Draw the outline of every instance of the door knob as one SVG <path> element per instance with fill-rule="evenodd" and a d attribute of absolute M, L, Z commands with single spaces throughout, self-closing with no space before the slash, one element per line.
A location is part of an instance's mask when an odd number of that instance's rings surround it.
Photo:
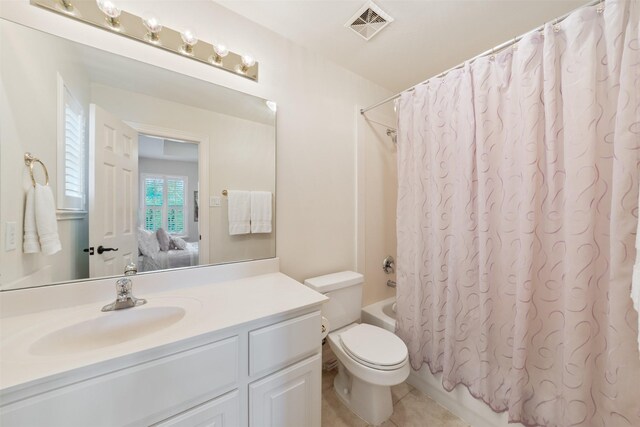
<path fill-rule="evenodd" d="M 97 249 L 98 254 L 101 254 L 105 252 L 114 251 L 118 251 L 118 248 L 106 248 L 102 246 L 99 246 Z"/>

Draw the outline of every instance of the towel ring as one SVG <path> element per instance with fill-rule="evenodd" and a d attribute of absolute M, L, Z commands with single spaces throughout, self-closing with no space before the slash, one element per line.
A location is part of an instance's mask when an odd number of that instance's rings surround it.
<path fill-rule="evenodd" d="M 33 171 L 34 163 L 39 163 L 44 171 L 45 177 L 45 185 L 49 185 L 49 177 L 47 169 L 44 163 L 39 159 L 35 157 L 30 153 L 26 152 L 24 156 L 25 165 L 29 167 L 30 171 L 30 176 L 34 187 L 36 186 L 36 182 Z"/>

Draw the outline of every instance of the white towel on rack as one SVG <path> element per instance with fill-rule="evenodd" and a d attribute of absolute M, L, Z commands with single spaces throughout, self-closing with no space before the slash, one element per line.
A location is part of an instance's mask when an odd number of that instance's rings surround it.
<path fill-rule="evenodd" d="M 248 234 L 250 231 L 251 199 L 249 191 L 228 190 L 228 212 L 229 234 L 232 235 Z"/>
<path fill-rule="evenodd" d="M 35 189 L 35 218 L 36 226 L 42 252 L 47 255 L 51 255 L 56 253 L 62 249 L 58 233 L 57 225 L 56 208 L 53 194 L 51 188 L 47 185 L 36 184 Z"/>
<path fill-rule="evenodd" d="M 36 225 L 35 206 L 35 188 L 32 185 L 27 192 L 24 215 L 24 225 L 23 248 L 23 253 L 36 253 L 40 252 L 40 245 L 38 241 L 38 237 Z"/>
<path fill-rule="evenodd" d="M 272 233 L 272 193 L 265 191 L 251 191 L 251 233 Z"/>
<path fill-rule="evenodd" d="M 639 332 L 638 341 L 638 347 L 640 351 L 640 221 L 638 221 L 636 236 L 636 258 L 633 270 L 631 292 L 631 297 L 633 301 L 633 305 L 637 312 L 639 313 L 638 318 L 638 328 Z M 640 193 L 639 195 L 639 207 L 640 205 Z"/>

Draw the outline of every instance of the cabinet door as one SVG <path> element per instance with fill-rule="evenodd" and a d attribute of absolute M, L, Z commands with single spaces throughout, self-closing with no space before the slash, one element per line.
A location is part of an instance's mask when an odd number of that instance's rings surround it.
<path fill-rule="evenodd" d="M 239 394 L 237 390 L 186 411 L 176 416 L 155 425 L 155 427 L 235 427 L 239 425 L 239 414 L 240 410 L 239 403 Z"/>
<path fill-rule="evenodd" d="M 250 422 L 250 427 L 320 427 L 321 411 L 321 355 L 317 354 L 288 368 L 284 369 L 261 380 L 253 383 L 249 386 Z"/>

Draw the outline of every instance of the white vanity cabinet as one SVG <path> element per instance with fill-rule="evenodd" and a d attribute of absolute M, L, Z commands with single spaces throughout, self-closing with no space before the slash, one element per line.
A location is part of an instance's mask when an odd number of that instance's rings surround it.
<path fill-rule="evenodd" d="M 281 315 L 236 327 L 226 334 L 218 334 L 213 338 L 200 337 L 178 351 L 173 348 L 161 355 L 160 349 L 153 349 L 153 356 L 128 355 L 126 365 L 98 375 L 91 375 L 90 370 L 84 369 L 88 377 L 78 381 L 70 379 L 68 384 L 57 388 L 55 381 L 36 385 L 31 391 L 26 387 L 15 395 L 5 394 L 0 402 L 0 426 L 5 427 L 63 426 L 67 427 L 130 426 L 200 426 L 233 427 L 239 426 L 320 427 L 321 383 L 321 321 L 319 306 L 289 315 Z"/>
<path fill-rule="evenodd" d="M 225 395 L 188 410 L 169 419 L 154 425 L 154 427 L 191 427 L 195 426 L 222 427 L 232 427 L 240 425 L 240 399 L 239 392 L 236 390 Z"/>
<path fill-rule="evenodd" d="M 253 427 L 320 427 L 321 411 L 321 354 L 316 355 L 253 383 L 249 387 L 250 420 L 249 425 Z"/>
<path fill-rule="evenodd" d="M 319 312 L 312 313 L 252 331 L 249 335 L 249 371 L 252 377 L 265 377 L 249 384 L 249 427 L 320 427 L 321 397 L 321 346 L 318 341 L 318 335 L 309 332 L 321 327 L 321 317 Z"/>
<path fill-rule="evenodd" d="M 237 387 L 240 360 L 238 335 L 208 344 L 116 370 L 61 387 L 48 390 L 46 384 L 42 388 L 47 391 L 40 393 L 36 385 L 33 396 L 28 396 L 29 389 L 25 390 L 27 397 L 5 405 L 4 398 L 0 410 L 0 423 L 1 427 L 22 426 L 88 426 L 147 425 L 166 417 L 167 413 L 176 413 L 188 406 L 192 406 Z"/>

